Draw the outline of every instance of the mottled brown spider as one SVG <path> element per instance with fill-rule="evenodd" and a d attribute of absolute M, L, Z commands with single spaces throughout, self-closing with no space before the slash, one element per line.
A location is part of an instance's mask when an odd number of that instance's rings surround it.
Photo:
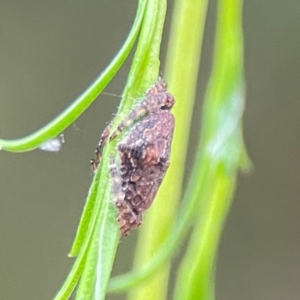
<path fill-rule="evenodd" d="M 118 221 L 122 237 L 128 235 L 130 230 L 141 225 L 143 211 L 147 210 L 151 205 L 166 173 L 169 166 L 170 153 L 174 127 L 174 117 L 170 111 L 174 104 L 174 97 L 166 91 L 166 84 L 160 76 L 157 83 L 149 89 L 142 101 L 138 104 L 120 124 L 115 131 L 111 133 L 111 124 L 107 126 L 102 135 L 98 146 L 96 150 L 96 160 L 92 160 L 92 167 L 95 172 L 100 161 L 104 146 L 109 141 L 113 139 L 124 130 L 126 130 L 124 137 L 117 145 L 118 155 L 117 160 L 110 156 L 110 170 L 113 192 L 118 213 Z"/>

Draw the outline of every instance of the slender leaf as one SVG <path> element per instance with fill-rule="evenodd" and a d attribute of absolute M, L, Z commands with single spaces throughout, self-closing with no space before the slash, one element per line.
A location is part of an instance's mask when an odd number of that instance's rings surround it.
<path fill-rule="evenodd" d="M 86 255 L 89 244 L 90 238 L 86 238 L 81 241 L 80 251 L 76 260 L 66 280 L 54 299 L 55 300 L 64 300 L 69 298 L 76 286 L 78 282 L 84 268 L 85 267 Z M 97 182 L 98 184 L 100 177 L 101 172 L 100 168 L 94 177 L 94 180 L 90 190 L 88 198 L 90 203 L 95 203 L 96 201 L 98 187 Z M 90 228 L 90 233 L 84 236 L 90 236 L 92 231 Z M 97 203 L 102 204 L 101 200 Z"/>
<path fill-rule="evenodd" d="M 116 220 L 116 214 L 108 183 L 108 155 L 110 147 L 106 147 L 102 159 L 100 166 L 97 171 L 92 184 L 76 236 L 69 256 L 78 256 L 71 271 L 66 280 L 63 286 L 55 298 L 55 300 L 62 299 L 68 299 L 75 287 L 82 273 L 79 287 L 77 292 L 76 299 L 88 299 L 94 296 L 98 299 L 103 299 L 106 292 L 106 288 L 112 267 L 119 238 L 119 231 Z M 144 11 L 146 4 L 146 0 L 140 0 L 139 6 L 135 22 L 128 41 L 126 41 L 125 45 L 133 43 L 142 21 Z M 119 68 L 115 67 L 114 72 Z M 95 292 L 95 282 L 97 287 Z"/>
<path fill-rule="evenodd" d="M 119 52 L 108 66 L 96 79 L 76 100 L 54 119 L 46 125 L 35 132 L 23 138 L 11 140 L 0 139 L 0 149 L 12 152 L 24 152 L 36 149 L 46 141 L 56 137 L 76 120 L 91 104 L 100 94 L 117 72 L 125 61 L 133 46 L 137 37 L 142 21 L 147 0 L 139 0 L 139 4 L 135 20 L 132 28 L 124 44 Z"/>

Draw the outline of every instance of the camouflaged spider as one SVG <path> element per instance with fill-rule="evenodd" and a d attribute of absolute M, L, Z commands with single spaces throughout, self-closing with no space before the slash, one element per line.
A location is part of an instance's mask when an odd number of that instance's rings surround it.
<path fill-rule="evenodd" d="M 112 155 L 110 158 L 110 171 L 112 182 L 112 187 L 115 200 L 115 204 L 118 211 L 118 222 L 122 237 L 128 235 L 130 230 L 141 225 L 143 211 L 150 207 L 160 186 L 162 181 L 169 166 L 170 153 L 174 127 L 174 117 L 170 111 L 173 106 L 175 101 L 173 96 L 166 91 L 166 84 L 160 76 L 155 85 L 150 88 L 143 99 L 129 114 L 117 128 L 115 131 L 110 134 L 111 128 L 110 124 L 105 128 L 96 151 L 96 159 L 91 161 L 94 172 L 100 162 L 104 146 L 107 142 L 112 140 L 124 130 L 127 129 L 127 132 L 123 139 L 117 144 L 118 154 L 118 158 L 116 162 Z"/>

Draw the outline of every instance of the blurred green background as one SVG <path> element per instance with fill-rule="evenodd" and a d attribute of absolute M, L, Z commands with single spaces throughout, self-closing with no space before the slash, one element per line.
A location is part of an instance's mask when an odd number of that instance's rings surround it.
<path fill-rule="evenodd" d="M 254 165 L 253 172 L 240 177 L 233 207 L 226 225 L 220 248 L 217 269 L 216 300 L 263 300 L 300 299 L 300 139 L 300 0 L 281 1 L 277 0 L 245 0 L 244 7 L 245 63 L 247 90 L 247 103 L 244 123 L 246 144 Z M 65 133 L 66 142 L 59 153 L 49 153 L 38 150 L 21 154 L 0 152 L 0 299 L 19 300 L 51 299 L 61 285 L 72 265 L 72 260 L 67 258 L 92 178 L 89 162 L 103 129 L 116 110 L 130 64 L 129 60 L 105 91 L 117 96 L 103 95 Z M 70 1 L 0 1 L 0 138 L 18 138 L 30 133 L 46 123 L 75 99 L 105 67 L 119 49 L 131 27 L 136 7 L 136 0 Z M 193 133 L 199 130 L 201 107 L 205 87 L 210 70 L 214 31 L 216 1 L 210 2 L 199 81 L 198 97 L 190 143 L 190 157 L 185 174 L 188 178 L 195 142 Z M 136 232 L 121 242 L 115 267 L 114 275 L 130 269 Z M 166 50 L 166 39 L 172 5 L 170 0 L 164 41 L 162 47 L 162 59 Z M 121 296 L 110 296 L 109 299 L 125 299 Z"/>

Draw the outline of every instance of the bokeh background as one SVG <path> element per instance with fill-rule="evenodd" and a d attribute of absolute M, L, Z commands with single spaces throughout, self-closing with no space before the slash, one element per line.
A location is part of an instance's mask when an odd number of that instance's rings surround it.
<path fill-rule="evenodd" d="M 300 0 L 244 0 L 245 66 L 247 89 L 247 102 L 244 125 L 246 143 L 255 168 L 250 174 L 240 176 L 234 203 L 225 228 L 219 252 L 216 281 L 216 299 L 221 300 L 295 300 L 300 298 L 300 99 Z M 116 96 L 102 95 L 65 133 L 65 143 L 60 153 L 49 153 L 38 150 L 22 154 L 0 153 L 0 299 L 17 300 L 29 300 L 52 299 L 71 268 L 72 260 L 67 257 L 77 226 L 92 177 L 89 162 L 104 127 L 116 110 L 130 64 L 129 60 L 105 91 Z M 136 0 L 44 1 L 0 1 L 0 138 L 17 138 L 29 134 L 49 121 L 75 99 L 107 65 L 124 41 L 135 16 Z M 206 82 L 210 72 L 214 30 L 216 0 L 211 2 L 208 15 L 194 124 L 190 142 L 191 154 L 196 142 L 195 136 L 199 129 L 199 117 Z M 121 242 L 114 270 L 114 275 L 129 270 L 136 233 Z M 166 31 L 170 22 L 172 1 L 170 0 Z M 166 37 L 162 47 L 162 59 L 166 50 Z M 186 173 L 187 178 L 192 161 L 188 161 Z M 121 295 L 108 299 L 125 299 Z"/>

